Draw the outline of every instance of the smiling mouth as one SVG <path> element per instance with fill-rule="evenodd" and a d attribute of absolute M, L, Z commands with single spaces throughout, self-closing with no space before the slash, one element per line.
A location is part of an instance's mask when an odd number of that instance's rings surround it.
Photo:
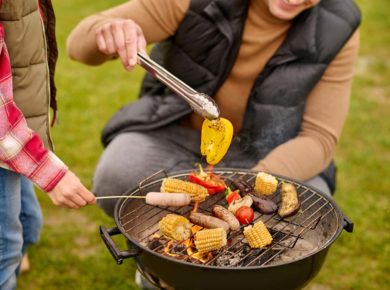
<path fill-rule="evenodd" d="M 289 2 L 291 1 L 287 0 L 282 0 L 281 3 L 282 8 L 286 10 L 292 10 L 300 6 L 305 3 L 305 2 L 298 4 L 293 4 Z"/>

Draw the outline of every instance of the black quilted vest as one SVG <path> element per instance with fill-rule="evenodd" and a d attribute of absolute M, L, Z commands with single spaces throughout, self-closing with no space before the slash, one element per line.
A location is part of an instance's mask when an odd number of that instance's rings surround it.
<path fill-rule="evenodd" d="M 305 11 L 295 18 L 286 38 L 275 54 L 269 61 L 254 83 L 247 106 L 243 127 L 238 136 L 242 150 L 247 151 L 258 160 L 262 159 L 270 150 L 296 136 L 300 127 L 307 96 L 322 76 L 329 63 L 337 54 L 359 25 L 360 21 L 360 12 L 352 0 L 322 0 L 319 5 Z M 150 56 L 197 91 L 213 96 L 228 76 L 238 54 L 249 2 L 248 0 L 192 0 L 190 7 L 175 35 L 154 47 Z M 146 74 L 143 82 L 139 100 L 122 108 L 108 123 L 103 131 L 102 138 L 103 144 L 107 145 L 115 136 L 123 132 L 152 130 L 171 123 L 190 113 L 192 108 L 158 81 Z M 335 168 L 332 163 L 322 174 L 333 192 L 335 186 Z"/>

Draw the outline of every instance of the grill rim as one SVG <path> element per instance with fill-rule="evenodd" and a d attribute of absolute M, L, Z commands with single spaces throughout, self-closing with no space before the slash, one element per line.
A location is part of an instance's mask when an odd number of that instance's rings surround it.
<path fill-rule="evenodd" d="M 331 238 L 317 249 L 295 259 L 290 261 L 274 264 L 241 267 L 233 266 L 218 266 L 202 264 L 198 264 L 180 260 L 154 251 L 146 246 L 144 246 L 130 236 L 123 227 L 119 217 L 122 206 L 130 200 L 124 199 L 118 201 L 115 206 L 114 215 L 115 221 L 118 229 L 126 238 L 131 245 L 139 250 L 139 256 L 144 251 L 160 258 L 167 259 L 172 262 L 191 267 L 198 267 L 202 269 L 225 270 L 240 270 L 270 269 L 275 267 L 286 266 L 309 258 L 330 247 L 337 239 L 346 227 L 346 223 L 348 220 L 340 209 L 335 200 L 319 190 L 303 183 L 295 179 L 276 174 L 271 174 L 275 177 L 298 184 L 301 186 L 318 194 L 333 206 L 337 219 L 337 228 Z M 166 175 L 163 177 L 182 176 L 187 175 L 194 170 L 193 169 L 174 171 L 167 173 L 163 169 L 151 175 L 139 183 L 138 187 L 133 188 L 125 192 L 123 195 L 132 195 L 138 191 L 142 192 L 142 187 L 150 186 L 161 181 L 162 177 L 154 179 L 152 178 L 160 173 Z M 248 174 L 257 174 L 259 171 L 241 168 L 214 168 L 213 172 L 217 174 L 221 173 L 225 174 L 229 173 L 233 174 L 242 172 Z"/>

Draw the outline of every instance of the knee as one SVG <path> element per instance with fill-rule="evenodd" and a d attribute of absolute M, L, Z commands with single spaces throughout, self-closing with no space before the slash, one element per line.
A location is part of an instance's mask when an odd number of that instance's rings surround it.
<path fill-rule="evenodd" d="M 122 195 L 132 188 L 138 184 L 132 182 L 131 174 L 125 174 L 119 167 L 114 164 L 107 164 L 104 166 L 99 165 L 94 175 L 93 182 L 93 188 L 92 190 L 96 196 L 105 196 Z M 116 204 L 119 199 L 106 199 L 102 200 L 98 200 L 98 204 L 109 217 L 114 217 L 114 212 Z"/>
<path fill-rule="evenodd" d="M 309 180 L 304 181 L 304 183 L 308 185 L 325 194 L 326 195 L 331 197 L 331 191 L 325 180 L 320 176 L 315 176 L 315 177 Z"/>
<path fill-rule="evenodd" d="M 95 173 L 93 180 L 93 188 L 92 190 L 96 196 L 116 195 L 116 190 L 111 187 L 116 187 L 115 176 L 103 169 L 98 168 Z M 109 199 L 105 200 L 98 200 L 97 204 L 101 207 L 108 216 L 114 217 L 114 211 L 115 205 L 117 201 L 116 199 Z"/>

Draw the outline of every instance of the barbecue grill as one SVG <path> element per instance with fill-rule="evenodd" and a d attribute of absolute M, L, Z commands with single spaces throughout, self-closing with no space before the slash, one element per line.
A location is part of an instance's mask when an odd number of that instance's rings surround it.
<path fill-rule="evenodd" d="M 185 246 L 181 244 L 168 246 L 169 240 L 159 234 L 158 223 L 168 212 L 188 216 L 193 207 L 187 206 L 178 208 L 152 206 L 139 199 L 125 199 L 117 202 L 115 212 L 115 219 L 117 227 L 109 229 L 100 227 L 102 237 L 109 250 L 119 265 L 124 259 L 131 257 L 136 259 L 138 269 L 155 284 L 161 281 L 176 289 L 299 289 L 305 286 L 320 270 L 330 247 L 344 229 L 352 233 L 353 225 L 341 212 L 334 201 L 324 194 L 297 181 L 280 176 L 274 175 L 280 182 L 289 182 L 296 186 L 301 206 L 299 212 L 289 218 L 282 218 L 276 213 L 267 215 L 256 212 L 254 222 L 262 220 L 274 238 L 272 244 L 263 249 L 251 249 L 246 242 L 241 230 L 229 233 L 227 245 L 218 251 L 214 251 L 207 261 L 200 261 L 194 256 L 194 252 L 188 250 L 191 245 Z M 128 195 L 145 195 L 149 192 L 160 190 L 162 179 L 168 176 L 165 172 L 161 171 L 140 183 L 138 187 L 126 193 Z M 257 172 L 249 170 L 224 168 L 213 170 L 228 183 L 232 179 L 243 179 L 253 186 Z M 206 201 L 200 204 L 198 211 L 211 215 L 212 207 L 216 204 L 227 205 L 223 194 L 217 194 L 209 197 Z M 110 237 L 118 234 L 125 236 L 129 245 L 129 249 L 121 252 Z M 190 171 L 171 173 L 169 177 L 187 180 Z M 272 196 L 273 201 L 280 205 L 279 189 Z M 174 250 L 173 255 L 165 250 L 169 247 Z"/>

